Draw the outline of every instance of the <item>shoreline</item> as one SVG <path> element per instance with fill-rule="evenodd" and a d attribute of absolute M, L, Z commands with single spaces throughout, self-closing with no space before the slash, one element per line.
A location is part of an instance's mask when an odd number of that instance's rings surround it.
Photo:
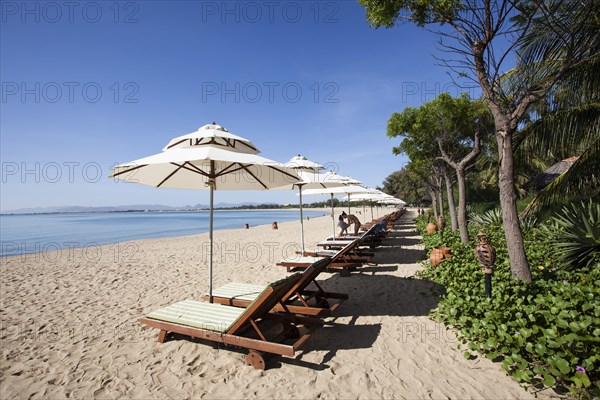
<path fill-rule="evenodd" d="M 74 242 L 48 242 L 42 247 L 41 245 L 39 251 L 32 251 L 24 253 L 0 255 L 0 260 L 7 259 L 14 257 L 23 257 L 31 255 L 43 255 L 47 253 L 64 252 L 72 252 L 77 250 L 96 249 L 102 250 L 103 247 L 119 247 L 127 243 L 131 243 L 139 241 L 156 240 L 183 238 L 203 235 L 208 234 L 208 230 L 204 232 L 171 236 L 156 237 L 138 238 L 127 240 L 123 240 L 106 243 L 100 243 L 91 241 L 83 244 L 81 242 L 74 246 Z M 310 216 L 311 220 L 325 217 L 331 219 L 331 209 L 327 208 L 303 208 L 303 212 L 316 212 L 326 214 L 318 216 Z M 214 232 L 219 232 L 240 229 L 244 230 L 243 225 L 239 228 L 215 228 Z M 299 215 L 297 219 L 281 222 L 277 222 L 279 226 L 289 223 L 298 223 L 300 220 Z M 250 225 L 250 231 L 258 227 L 267 226 L 271 226 L 271 223 L 263 223 L 265 224 Z M 263 209 L 252 209 L 250 210 L 218 210 L 221 211 L 266 211 Z M 384 208 L 384 213 L 391 212 L 390 208 Z M 294 209 L 286 209 L 286 210 L 299 212 L 299 208 Z M 6 242 L 2 245 L 12 244 L 17 242 Z M 36 215 L 49 215 L 47 214 L 31 214 L 31 216 Z M 298 236 L 301 229 L 298 226 Z M 343 210 L 341 207 L 334 210 Z M 69 215 L 72 213 L 66 213 L 65 215 Z M 79 213 L 82 214 L 91 214 L 89 213 Z M 93 214 L 101 214 L 99 213 L 90 213 Z M 360 209 L 354 208 L 358 211 Z M 305 222 L 307 217 L 305 216 Z"/>
<path fill-rule="evenodd" d="M 50 255 L 57 252 L 65 252 L 72 253 L 76 251 L 89 251 L 89 249 L 98 249 L 97 251 L 103 251 L 103 248 L 126 247 L 137 242 L 143 242 L 153 240 L 167 240 L 171 239 L 175 240 L 184 238 L 197 237 L 204 235 L 208 236 L 208 231 L 205 232 L 195 233 L 187 235 L 142 238 L 112 242 L 113 243 L 102 243 L 90 242 L 83 245 L 77 245 L 69 246 L 72 242 L 51 242 L 48 244 L 57 248 L 52 249 L 36 251 L 25 253 L 0 255 L 0 261 L 14 257 L 21 257 L 32 256 L 43 257 L 47 254 Z M 255 228 L 267 226 L 271 227 L 271 223 L 264 223 L 266 224 L 250 225 L 250 229 L 240 228 L 215 228 L 213 232 L 220 232 L 240 230 L 245 231 L 249 231 Z M 290 223 L 298 225 L 298 235 L 300 235 L 300 218 L 291 221 L 277 222 L 278 226 Z M 323 216 L 312 217 L 312 219 L 323 218 L 330 218 L 331 217 Z"/>
<path fill-rule="evenodd" d="M 29 213 L 0 213 L 0 216 L 27 216 L 50 215 L 70 215 L 93 214 L 117 214 L 121 213 L 125 214 L 134 213 L 199 213 L 210 212 L 210 209 L 189 209 L 167 210 L 140 210 L 136 209 L 128 210 L 102 211 L 83 211 L 61 212 L 41 212 L 37 213 L 33 212 Z M 279 208 L 215 208 L 214 211 L 242 211 L 246 212 L 259 211 L 299 211 L 300 207 L 283 207 Z M 303 207 L 303 211 L 315 211 L 331 210 L 327 207 L 319 208 Z M 340 209 L 345 207 L 336 207 Z M 382 208 L 388 208 L 384 207 L 379 207 Z"/>
<path fill-rule="evenodd" d="M 205 232 L 167 237 L 147 238 L 135 239 L 110 243 L 102 244 L 90 243 L 83 246 L 77 246 L 34 252 L 10 255 L 4 255 L 0 256 L 0 261 L 5 259 L 7 260 L 16 257 L 24 258 L 30 256 L 38 259 L 48 257 L 55 260 L 52 256 L 55 253 L 62 253 L 67 252 L 69 257 L 75 256 L 75 252 L 80 252 L 86 255 L 92 248 L 96 252 L 102 252 L 108 249 L 113 252 L 120 251 L 119 248 L 131 248 L 131 246 L 137 247 L 141 244 L 151 241 L 163 241 L 184 239 L 193 238 L 199 239 L 203 236 L 208 237 L 208 231 Z M 222 233 L 240 231 L 250 231 L 257 228 L 271 227 L 271 223 L 267 223 L 251 226 L 250 229 L 240 228 L 232 228 L 214 229 L 214 233 Z M 288 224 L 293 224 L 298 227 L 298 237 L 300 237 L 300 228 L 299 219 L 278 223 L 278 227 L 286 226 Z M 330 220 L 330 216 L 318 216 L 310 219 L 315 220 L 322 218 L 326 218 Z"/>

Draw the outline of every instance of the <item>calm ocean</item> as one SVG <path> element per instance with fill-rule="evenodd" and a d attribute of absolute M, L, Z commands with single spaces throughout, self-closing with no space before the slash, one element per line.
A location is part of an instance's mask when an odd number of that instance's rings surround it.
<path fill-rule="evenodd" d="M 200 212 L 139 212 L 117 213 L 63 214 L 10 215 L 0 215 L 0 256 L 6 256 L 97 245 L 104 245 L 133 240 L 152 238 L 164 238 L 202 233 L 208 231 L 208 211 Z M 236 211 L 214 211 L 214 230 L 237 228 L 242 228 L 246 223 L 252 226 L 295 220 L 299 220 L 299 212 L 295 210 L 272 210 Z M 326 215 L 322 212 L 304 211 L 305 216 L 313 217 Z"/>

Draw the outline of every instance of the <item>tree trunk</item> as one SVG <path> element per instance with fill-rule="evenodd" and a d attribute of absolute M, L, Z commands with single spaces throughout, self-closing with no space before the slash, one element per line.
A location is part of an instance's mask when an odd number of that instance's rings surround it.
<path fill-rule="evenodd" d="M 459 201 L 458 212 L 458 224 L 461 238 L 461 242 L 466 245 L 469 243 L 469 238 L 467 226 L 466 213 L 466 195 L 465 174 L 464 167 L 460 166 L 456 170 L 457 179 L 458 187 Z"/>
<path fill-rule="evenodd" d="M 493 86 L 490 82 L 484 58 L 486 43 L 477 40 L 472 46 L 476 75 L 494 118 L 500 163 L 498 174 L 500 199 L 503 219 L 503 226 L 505 233 L 512 275 L 527 282 L 531 282 L 531 272 L 525 255 L 523 239 L 519 224 L 516 203 L 516 195 L 514 185 L 514 168 L 512 142 L 512 135 L 528 106 L 540 97 L 530 96 L 526 101 L 522 99 L 518 106 L 519 112 L 515 110 L 511 113 L 504 114 L 497 102 Z M 493 34 L 490 29 L 486 27 L 486 34 Z M 511 128 L 511 117 L 513 122 Z"/>
<path fill-rule="evenodd" d="M 456 210 L 455 206 L 453 188 L 451 180 L 449 176 L 448 171 L 444 171 L 444 176 L 447 193 L 447 198 L 449 209 L 450 216 L 451 220 L 451 229 L 453 233 L 458 229 L 457 220 Z"/>
<path fill-rule="evenodd" d="M 516 194 L 514 184 L 514 167 L 512 143 L 512 135 L 506 129 L 495 132 L 498 144 L 498 150 L 500 154 L 499 179 L 500 204 L 502 209 L 503 223 L 512 275 L 526 282 L 531 282 L 532 278 L 527 259 L 525 254 L 523 237 L 520 228 L 516 203 Z"/>
<path fill-rule="evenodd" d="M 440 188 L 437 192 L 438 199 L 439 215 L 444 216 L 443 197 L 443 192 L 440 184 Z M 437 216 L 436 218 L 436 224 L 437 222 Z"/>
<path fill-rule="evenodd" d="M 432 201 L 432 207 L 435 219 L 437 221 L 438 216 L 437 207 L 437 199 L 436 192 L 432 190 L 429 191 Z M 428 222 L 430 222 L 429 220 Z"/>

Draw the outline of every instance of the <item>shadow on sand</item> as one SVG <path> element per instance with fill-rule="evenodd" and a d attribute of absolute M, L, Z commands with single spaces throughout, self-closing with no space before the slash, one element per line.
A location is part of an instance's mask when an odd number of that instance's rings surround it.
<path fill-rule="evenodd" d="M 327 290 L 345 293 L 349 294 L 349 298 L 336 312 L 334 317 L 387 316 L 426 316 L 437 306 L 440 296 L 443 292 L 442 286 L 430 281 L 412 278 L 399 277 L 388 275 L 373 275 L 353 273 L 350 277 L 345 278 L 333 277 L 319 283 Z"/>

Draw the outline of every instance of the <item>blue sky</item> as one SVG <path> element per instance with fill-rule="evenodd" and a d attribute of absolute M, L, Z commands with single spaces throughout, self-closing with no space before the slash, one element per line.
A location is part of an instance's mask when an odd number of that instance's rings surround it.
<path fill-rule="evenodd" d="M 158 153 L 171 138 L 188 133 L 213 120 L 256 144 L 264 156 L 284 163 L 298 153 L 372 186 L 380 185 L 387 175 L 403 166 L 407 159 L 392 154 L 391 148 L 398 143 L 385 137 L 386 123 L 391 114 L 408 106 L 417 106 L 443 92 L 460 93 L 443 67 L 435 66 L 435 36 L 411 25 L 375 30 L 369 27 L 362 7 L 354 1 L 298 1 L 258 2 L 214 1 L 50 2 L 1 1 L 0 70 L 2 84 L 0 153 L 2 164 L 0 209 L 4 211 L 24 207 L 74 205 L 91 206 L 151 203 L 174 205 L 208 203 L 208 192 L 160 189 L 108 180 L 109 166 Z M 223 191 L 216 194 L 216 202 L 268 201 L 290 203 L 298 201 L 293 191 L 246 192 Z"/>

